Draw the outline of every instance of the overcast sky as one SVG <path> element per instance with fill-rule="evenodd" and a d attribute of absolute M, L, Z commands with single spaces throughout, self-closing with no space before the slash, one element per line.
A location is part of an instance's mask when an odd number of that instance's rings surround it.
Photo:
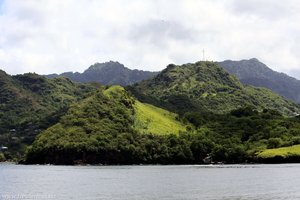
<path fill-rule="evenodd" d="M 207 60 L 221 61 L 228 59 L 235 60 L 257 58 L 275 70 L 300 78 L 300 4 L 298 0 L 165 0 L 158 1 L 152 0 L 31 0 L 0 0 L 0 68 L 11 74 L 30 72 L 36 72 L 41 74 L 56 73 L 67 71 L 77 71 L 81 72 L 95 62 L 118 61 L 130 68 L 149 70 L 160 70 L 170 63 L 180 64 L 190 62 L 194 62 L 202 59 L 202 49 L 205 49 L 205 56 Z"/>

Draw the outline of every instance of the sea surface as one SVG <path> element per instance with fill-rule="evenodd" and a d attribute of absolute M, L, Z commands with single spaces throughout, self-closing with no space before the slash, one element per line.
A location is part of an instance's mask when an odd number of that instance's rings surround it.
<path fill-rule="evenodd" d="M 146 166 L 63 166 L 31 165 L 27 166 L 8 164 L 0 164 L 0 199 L 36 199 L 41 200 L 45 199 L 66 200 L 70 199 L 77 200 L 122 200 L 120 199 L 132 200 L 222 200 L 296 200 L 300 199 L 300 165 L 296 164 L 270 165 L 208 165 L 204 166 L 198 165 Z"/>

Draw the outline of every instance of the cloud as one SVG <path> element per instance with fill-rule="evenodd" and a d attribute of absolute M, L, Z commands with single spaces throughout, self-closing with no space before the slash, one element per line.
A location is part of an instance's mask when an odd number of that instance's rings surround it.
<path fill-rule="evenodd" d="M 244 1 L 236 0 L 232 0 L 234 1 L 230 4 L 233 11 L 239 14 L 257 17 L 272 21 L 280 19 L 285 17 L 289 18 L 293 15 L 297 15 L 300 7 L 299 6 L 299 2 L 296 0 L 290 0 L 283 2 L 281 1 L 283 0 L 263 0 L 265 1 L 257 0 L 242 0 Z"/>
<path fill-rule="evenodd" d="M 290 70 L 286 73 L 289 75 L 296 78 L 297 78 L 297 76 L 299 81 L 300 73 L 300 69 L 293 69 L 295 70 Z"/>
<path fill-rule="evenodd" d="M 191 29 L 184 27 L 184 25 L 176 22 L 162 20 L 158 20 L 150 19 L 150 20 L 145 23 L 146 24 L 140 24 L 142 25 L 132 27 L 132 29 L 129 33 L 129 39 L 130 37 L 133 41 L 136 40 L 148 40 L 153 43 L 163 43 L 169 40 L 177 40 L 179 41 L 184 40 L 188 41 L 193 40 L 197 33 L 197 32 Z"/>
<path fill-rule="evenodd" d="M 204 48 L 207 60 L 244 59 L 256 57 L 276 70 L 294 74 L 300 71 L 299 53 L 300 29 L 297 23 L 300 19 L 300 8 L 296 0 L 287 0 L 283 2 L 278 0 L 247 0 L 243 1 L 233 0 L 185 0 L 167 0 L 163 1 L 153 0 L 128 0 L 63 0 L 40 1 L 32 0 L 8 0 L 0 2 L 0 32 L 0 67 L 12 74 L 34 71 L 41 74 L 69 71 L 82 71 L 95 62 L 104 62 L 110 60 L 117 60 L 129 67 L 147 70 L 160 70 L 170 63 L 180 64 L 200 60 Z"/>

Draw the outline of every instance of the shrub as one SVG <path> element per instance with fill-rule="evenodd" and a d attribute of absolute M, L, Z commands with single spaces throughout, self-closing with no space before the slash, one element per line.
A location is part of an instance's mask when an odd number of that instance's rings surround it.
<path fill-rule="evenodd" d="M 268 141 L 267 148 L 270 149 L 272 148 L 276 148 L 280 147 L 282 143 L 282 139 L 278 138 L 270 138 Z"/>
<path fill-rule="evenodd" d="M 4 154 L 2 153 L 0 153 L 0 162 L 2 162 L 6 160 Z"/>

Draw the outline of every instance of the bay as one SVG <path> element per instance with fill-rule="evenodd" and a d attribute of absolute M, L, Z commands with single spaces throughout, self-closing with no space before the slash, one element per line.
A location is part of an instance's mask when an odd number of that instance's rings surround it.
<path fill-rule="evenodd" d="M 65 200 L 69 199 L 80 200 L 96 200 L 100 199 L 119 200 L 123 199 L 127 200 L 194 200 L 198 199 L 213 200 L 249 200 L 300 199 L 300 165 L 294 164 L 268 165 L 202 165 L 140 166 L 70 166 L 22 165 L 0 164 L 0 200 L 13 199 L 48 199 Z"/>

